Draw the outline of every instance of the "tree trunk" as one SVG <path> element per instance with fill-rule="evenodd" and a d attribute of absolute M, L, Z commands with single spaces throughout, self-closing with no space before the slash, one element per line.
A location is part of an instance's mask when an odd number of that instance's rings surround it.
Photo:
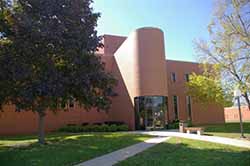
<path fill-rule="evenodd" d="M 45 144 L 45 135 L 44 126 L 45 114 L 40 112 L 38 112 L 38 142 L 41 144 Z"/>
<path fill-rule="evenodd" d="M 248 106 L 248 110 L 250 111 L 250 102 L 249 97 L 246 91 L 243 96 L 244 96 Z"/>
<path fill-rule="evenodd" d="M 243 128 L 242 116 L 241 112 L 240 101 L 240 97 L 237 97 L 237 100 L 239 113 L 240 127 L 241 134 L 241 138 L 245 138 Z"/>

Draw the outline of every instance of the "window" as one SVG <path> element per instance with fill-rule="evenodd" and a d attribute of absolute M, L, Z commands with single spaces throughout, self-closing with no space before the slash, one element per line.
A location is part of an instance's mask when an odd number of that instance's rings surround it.
<path fill-rule="evenodd" d="M 185 78 L 186 82 L 189 82 L 189 74 L 185 74 Z"/>
<path fill-rule="evenodd" d="M 164 128 L 165 124 L 165 120 L 166 102 L 166 97 L 164 96 L 139 96 L 134 98 L 135 104 L 135 123 L 136 129 L 145 129 L 160 128 Z"/>
<path fill-rule="evenodd" d="M 171 73 L 171 78 L 172 82 L 176 82 L 176 74 L 175 73 Z"/>
<path fill-rule="evenodd" d="M 177 121 L 178 117 L 178 97 L 177 96 L 173 96 L 173 99 L 174 111 L 175 118 Z"/>
<path fill-rule="evenodd" d="M 186 105 L 188 117 L 188 120 L 191 120 L 192 119 L 192 115 L 191 104 L 191 96 L 186 96 Z"/>

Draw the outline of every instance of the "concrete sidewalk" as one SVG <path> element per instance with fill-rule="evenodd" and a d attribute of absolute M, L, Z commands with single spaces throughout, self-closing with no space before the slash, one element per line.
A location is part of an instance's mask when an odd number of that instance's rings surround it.
<path fill-rule="evenodd" d="M 230 138 L 214 136 L 210 136 L 202 135 L 192 134 L 182 133 L 175 131 L 132 131 L 128 133 L 143 134 L 144 134 L 156 136 L 169 137 L 179 137 L 192 139 L 217 143 L 229 145 L 246 148 L 250 148 L 250 141 L 240 140 Z"/>
<path fill-rule="evenodd" d="M 145 134 L 147 135 L 158 136 L 156 137 L 137 144 L 121 149 L 105 155 L 86 161 L 75 166 L 111 166 L 119 162 L 137 154 L 159 143 L 163 142 L 172 137 L 179 137 L 197 140 L 223 144 L 229 145 L 246 148 L 250 148 L 250 141 L 239 140 L 230 138 L 221 137 L 215 136 L 211 136 L 199 135 L 193 134 L 181 133 L 176 130 L 173 130 L 169 131 L 134 131 L 128 132 L 126 133 L 137 134 Z"/>
<path fill-rule="evenodd" d="M 127 159 L 127 158 L 135 155 L 155 145 L 165 141 L 171 137 L 154 137 L 156 138 L 152 138 L 140 143 L 124 148 L 110 153 L 93 159 L 86 161 L 75 166 L 111 166 L 119 162 L 120 161 Z"/>

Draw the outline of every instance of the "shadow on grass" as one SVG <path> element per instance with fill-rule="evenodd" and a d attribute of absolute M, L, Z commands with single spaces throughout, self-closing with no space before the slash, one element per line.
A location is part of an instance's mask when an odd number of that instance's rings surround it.
<path fill-rule="evenodd" d="M 25 148 L 29 146 L 36 146 L 40 145 L 37 142 L 37 136 L 33 135 L 29 135 L 31 136 L 12 136 L 0 137 L 0 147 L 1 149 L 6 148 Z M 45 145 L 63 141 L 72 139 L 76 139 L 78 137 L 89 137 L 93 136 L 93 134 L 89 134 L 85 133 L 86 134 L 66 133 L 49 133 L 51 134 L 47 134 L 45 140 L 46 138 L 46 143 Z"/>
<path fill-rule="evenodd" d="M 169 143 L 165 142 L 158 145 L 133 157 L 132 157 L 127 160 L 123 161 L 116 165 L 123 166 L 136 166 L 134 165 L 142 166 L 140 165 L 147 166 L 153 166 L 151 165 L 163 166 L 167 165 L 172 166 L 216 166 L 221 166 L 225 165 L 226 166 L 230 165 L 249 166 L 250 164 L 250 149 L 244 149 L 228 146 L 217 144 L 199 141 L 195 141 L 186 139 L 172 138 Z"/>
<path fill-rule="evenodd" d="M 28 140 L 33 139 L 37 139 L 37 135 L 21 135 L 17 136 L 2 136 L 1 135 L 0 140 L 8 140 L 12 141 L 10 140 L 17 141 Z M 59 132 L 55 132 L 53 133 L 47 133 L 46 135 L 46 139 L 54 138 L 59 137 L 64 137 L 70 135 L 78 135 L 82 133 L 69 133 Z"/>
<path fill-rule="evenodd" d="M 209 136 L 215 136 L 212 134 L 205 133 L 205 134 L 202 135 Z"/>
<path fill-rule="evenodd" d="M 63 135 L 63 133 L 47 136 L 47 145 L 41 145 L 35 142 L 31 143 L 27 146 L 18 147 L 12 146 L 13 147 L 0 146 L 0 157 L 1 165 L 25 165 L 38 165 L 45 166 L 64 165 L 72 165 L 92 158 L 130 145 L 139 142 L 143 139 L 149 138 L 147 136 L 137 135 L 133 135 L 118 133 L 97 133 L 75 134 L 69 134 Z M 24 142 L 24 138 L 17 138 L 18 141 L 23 140 Z M 13 140 L 15 138 L 9 139 L 6 138 L 5 141 Z M 37 137 L 30 137 L 31 140 Z"/>

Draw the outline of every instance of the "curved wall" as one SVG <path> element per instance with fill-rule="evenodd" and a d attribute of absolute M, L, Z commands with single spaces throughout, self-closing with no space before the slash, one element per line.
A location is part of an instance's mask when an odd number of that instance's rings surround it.
<path fill-rule="evenodd" d="M 120 71 L 125 83 L 132 101 L 133 102 L 135 96 L 167 96 L 167 77 L 165 56 L 163 32 L 159 29 L 155 28 L 141 28 L 131 33 L 115 54 L 115 58 L 119 67 Z"/>

